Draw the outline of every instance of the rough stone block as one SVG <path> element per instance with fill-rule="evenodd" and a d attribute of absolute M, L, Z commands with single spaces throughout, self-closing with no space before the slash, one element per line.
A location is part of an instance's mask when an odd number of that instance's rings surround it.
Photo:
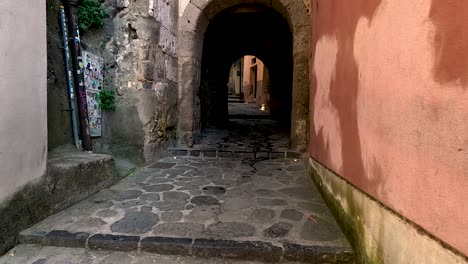
<path fill-rule="evenodd" d="M 88 247 L 93 250 L 116 251 L 135 251 L 138 249 L 138 245 L 141 237 L 135 236 L 124 236 L 104 234 L 97 234 L 92 236 L 88 240 Z"/>
<path fill-rule="evenodd" d="M 279 261 L 282 253 L 282 249 L 269 243 L 254 241 L 249 241 L 241 242 L 229 240 L 220 240 L 196 239 L 192 247 L 192 254 L 199 257 L 233 258 L 239 259 L 275 262 Z"/>
<path fill-rule="evenodd" d="M 296 0 L 273 0 L 272 3 L 272 7 L 281 14 L 287 19 L 290 24 L 292 19 L 290 15 L 287 11 L 287 6 L 294 2 L 298 1 Z"/>
<path fill-rule="evenodd" d="M 71 151 L 73 152 L 57 153 L 51 154 L 48 161 L 48 177 L 50 181 L 56 183 L 53 189 L 52 198 L 50 202 L 56 210 L 54 212 L 64 209 L 76 203 L 109 186 L 118 181 L 118 175 L 113 158 L 111 156 L 102 154 L 93 154 Z"/>
<path fill-rule="evenodd" d="M 206 157 L 216 157 L 217 155 L 217 151 L 215 150 L 202 150 L 203 156 Z"/>
<path fill-rule="evenodd" d="M 210 4 L 210 0 L 190 0 L 190 3 L 194 4 L 197 7 L 201 10 L 204 10 L 207 6 L 209 2 Z"/>
<path fill-rule="evenodd" d="M 153 10 L 153 15 L 156 19 L 156 20 L 161 22 L 161 26 L 171 31 L 174 35 L 177 34 L 177 29 L 178 9 L 178 5 L 177 0 L 153 0 L 154 5 Z"/>
<path fill-rule="evenodd" d="M 310 28 L 307 24 L 307 26 L 302 26 L 294 27 L 293 30 L 293 55 L 300 54 L 300 53 L 304 54 L 308 56 L 309 51 L 310 47 L 309 45 L 310 41 Z"/>
<path fill-rule="evenodd" d="M 59 150 L 50 152 L 47 167 L 47 173 L 39 180 L 22 188 L 5 203 L 0 205 L 0 254 L 17 244 L 20 231 L 25 228 L 86 198 L 116 182 L 119 178 L 115 166 L 113 158 L 108 155 L 92 154 L 80 152 L 75 149 L 64 148 Z M 31 236 L 23 235 L 22 241 L 30 241 L 30 243 L 42 243 L 40 236 L 30 233 Z"/>
<path fill-rule="evenodd" d="M 255 158 L 258 159 L 269 159 L 269 153 L 267 152 L 256 152 L 255 154 Z"/>
<path fill-rule="evenodd" d="M 175 156 L 187 156 L 188 154 L 188 150 L 182 149 L 169 149 L 169 151 L 170 155 Z"/>
<path fill-rule="evenodd" d="M 179 238 L 157 237 L 148 237 L 141 240 L 141 250 L 147 252 L 159 254 L 170 255 L 181 255 L 185 256 L 190 254 L 190 248 L 192 243 L 192 239 L 186 238 Z"/>
<path fill-rule="evenodd" d="M 137 38 L 143 40 L 148 41 L 151 43 L 158 43 L 160 34 L 160 22 L 157 21 L 153 18 L 149 17 L 139 16 L 136 22 L 134 27 L 135 33 Z"/>
<path fill-rule="evenodd" d="M 67 231 L 61 230 L 53 230 L 45 235 L 44 245 L 48 246 L 63 247 L 83 248 L 86 247 L 86 242 L 90 234 L 81 232 L 76 233 L 72 233 Z"/>
<path fill-rule="evenodd" d="M 310 25 L 310 17 L 307 11 L 307 9 L 303 2 L 304 1 L 299 1 L 295 0 L 297 1 L 292 1 L 292 3 L 288 4 L 286 8 L 287 12 L 290 16 L 289 16 L 291 19 L 291 23 L 293 27 L 297 27 Z"/>
<path fill-rule="evenodd" d="M 235 158 L 239 158 L 246 159 L 246 158 L 250 159 L 254 159 L 255 157 L 254 152 L 248 152 L 238 151 L 234 151 L 233 153 L 233 157 Z"/>
<path fill-rule="evenodd" d="M 267 7 L 272 7 L 272 0 L 255 0 L 253 1 L 255 4 L 259 4 Z M 249 2 L 251 2 L 250 0 Z"/>
<path fill-rule="evenodd" d="M 116 8 L 119 9 L 123 9 L 129 6 L 130 2 L 129 0 L 116 0 Z"/>
<path fill-rule="evenodd" d="M 179 82 L 178 81 L 178 60 L 175 54 L 174 56 L 171 55 L 166 55 L 166 62 L 167 60 L 166 69 L 166 78 L 171 81 L 175 83 Z M 177 94 L 176 92 L 176 97 L 174 98 L 177 98 Z M 174 90 L 177 91 L 177 89 Z"/>
<path fill-rule="evenodd" d="M 156 77 L 158 81 L 163 81 L 163 79 L 165 79 L 167 75 L 167 71 L 166 54 L 165 55 L 162 51 L 158 51 L 156 54 L 155 71 L 155 79 Z"/>
<path fill-rule="evenodd" d="M 205 33 L 207 26 L 208 28 L 209 21 L 204 12 L 192 3 L 189 3 L 186 8 L 183 16 L 179 20 L 179 27 L 181 30 L 185 30 L 197 32 L 197 33 L 202 35 Z"/>
<path fill-rule="evenodd" d="M 151 81 L 154 79 L 154 75 L 155 67 L 153 63 L 149 61 L 141 61 L 137 63 L 136 68 L 137 76 L 136 76 L 138 80 L 142 82 Z"/>
<path fill-rule="evenodd" d="M 181 29 L 178 34 L 178 43 L 177 47 L 178 53 L 179 58 L 188 58 L 188 59 L 201 61 L 202 54 L 203 40 L 203 36 L 194 31 Z"/>
<path fill-rule="evenodd" d="M 346 263 L 355 263 L 354 254 L 347 249 L 346 248 L 334 247 L 310 246 L 306 246 L 288 243 L 283 244 L 284 251 L 283 258 L 290 261 L 301 261 L 309 263 L 321 263 L 326 264 L 330 263 L 333 264 L 337 263 L 341 264 Z"/>
<path fill-rule="evenodd" d="M 47 233 L 48 232 L 42 231 L 36 231 L 31 229 L 27 229 L 19 233 L 19 242 L 23 244 L 42 244 L 44 243 L 44 239 Z"/>
<path fill-rule="evenodd" d="M 146 61 L 151 59 L 152 53 L 152 49 L 151 49 L 147 47 L 142 47 L 137 50 L 138 57 L 138 61 Z"/>
<path fill-rule="evenodd" d="M 179 95 L 179 99 L 184 99 L 187 97 L 186 101 L 190 99 L 190 103 L 193 105 L 194 103 L 193 96 L 198 92 L 201 79 L 201 61 L 194 57 L 184 57 L 186 58 L 179 57 L 178 64 L 178 69 L 180 78 L 179 81 L 180 88 Z M 188 108 L 187 111 L 193 112 L 193 108 Z"/>
<path fill-rule="evenodd" d="M 177 54 L 177 38 L 174 34 L 164 27 L 161 27 L 160 32 L 159 42 L 158 44 L 162 51 L 167 54 L 175 57 Z"/>
<path fill-rule="evenodd" d="M 213 19 L 214 16 L 221 11 L 230 7 L 241 4 L 248 3 L 252 3 L 252 0 L 224 0 L 222 1 L 209 1 L 202 10 L 203 10 L 209 20 Z M 263 1 L 261 0 L 256 0 L 259 1 Z M 204 1 L 200 1 L 198 2 L 202 2 Z"/>
<path fill-rule="evenodd" d="M 217 157 L 224 158 L 231 158 L 233 157 L 233 153 L 230 151 L 218 151 L 218 153 Z"/>
<path fill-rule="evenodd" d="M 190 154 L 188 155 L 195 157 L 199 157 L 201 153 L 201 151 L 199 150 L 190 150 Z"/>
<path fill-rule="evenodd" d="M 270 155 L 270 159 L 281 159 L 286 158 L 286 156 L 285 152 L 271 152 Z"/>

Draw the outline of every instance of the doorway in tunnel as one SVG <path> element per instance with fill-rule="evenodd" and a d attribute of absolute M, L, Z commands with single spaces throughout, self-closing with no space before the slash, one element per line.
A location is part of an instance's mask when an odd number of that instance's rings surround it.
<path fill-rule="evenodd" d="M 201 125 L 203 130 L 211 127 L 224 128 L 231 126 L 235 119 L 248 119 L 255 124 L 257 119 L 271 118 L 282 131 L 289 131 L 291 122 L 292 80 L 292 35 L 287 22 L 279 13 L 272 9 L 261 5 L 248 4 L 231 7 L 217 14 L 211 21 L 206 31 L 203 46 L 201 69 L 201 84 L 199 92 L 201 111 Z"/>
<path fill-rule="evenodd" d="M 207 129 L 215 128 L 229 130 L 233 117 L 229 105 L 230 100 L 247 104 L 259 104 L 259 108 L 268 112 L 268 118 L 285 132 L 290 149 L 302 152 L 307 149 L 309 116 L 309 29 L 310 17 L 302 1 L 292 1 L 287 4 L 280 0 L 244 0 L 240 1 L 208 0 L 203 2 L 189 2 L 186 7 L 179 21 L 179 51 L 178 55 L 179 81 L 177 140 L 179 146 L 194 147 L 203 143 L 202 130 L 206 136 Z M 254 63 L 264 64 L 268 78 L 268 90 L 266 98 L 259 87 L 259 77 L 260 67 Z M 254 62 L 248 70 L 244 69 L 246 59 Z M 244 87 L 246 82 L 252 83 L 250 87 Z M 263 117 L 253 124 L 261 123 Z"/>
<path fill-rule="evenodd" d="M 267 67 L 257 56 L 247 55 L 232 64 L 229 77 L 228 88 L 228 119 L 250 118 L 252 119 L 259 118 L 270 118 L 270 84 L 270 75 Z"/>

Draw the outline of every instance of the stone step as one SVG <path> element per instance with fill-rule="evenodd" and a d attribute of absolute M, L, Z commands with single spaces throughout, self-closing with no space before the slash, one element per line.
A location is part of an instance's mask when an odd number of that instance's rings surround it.
<path fill-rule="evenodd" d="M 81 248 L 98 251 L 107 251 L 130 252 L 135 251 L 165 255 L 189 256 L 207 258 L 238 259 L 267 262 L 296 261 L 319 264 L 346 263 L 354 263 L 354 255 L 348 247 L 307 246 L 285 242 L 277 246 L 267 242 L 259 241 L 246 241 L 211 239 L 200 239 L 165 237 L 145 237 L 108 234 L 92 234 L 80 232 L 74 233 L 63 230 L 53 230 L 47 233 L 35 233 L 25 229 L 20 235 L 20 242 L 25 245 L 35 245 L 51 247 Z"/>
<path fill-rule="evenodd" d="M 271 119 L 271 116 L 268 114 L 231 114 L 227 116 L 229 117 L 227 118 L 232 119 L 251 119 L 249 120 L 256 119 Z"/>
<path fill-rule="evenodd" d="M 245 101 L 239 98 L 240 99 L 233 99 L 229 98 L 228 101 L 228 103 L 245 103 Z"/>
<path fill-rule="evenodd" d="M 85 263 L 106 264 L 127 264 L 131 263 L 146 264 L 223 264 L 260 264 L 265 262 L 256 261 L 234 260 L 229 259 L 211 258 L 184 257 L 175 255 L 159 255 L 154 253 L 138 252 L 133 251 L 129 252 L 109 251 L 92 251 L 82 248 L 49 247 L 34 245 L 18 245 L 4 256 L 0 258 L 0 263 L 17 264 L 51 264 L 49 263 L 61 264 L 65 263 L 70 264 L 81 264 Z M 300 264 L 297 262 L 286 262 L 289 264 Z"/>
<path fill-rule="evenodd" d="M 269 150 L 260 151 L 230 150 L 223 150 L 209 149 L 199 148 L 201 149 L 193 148 L 185 148 L 182 147 L 178 148 L 168 148 L 169 155 L 179 157 L 187 156 L 196 157 L 206 157 L 229 158 L 239 158 L 262 159 L 301 159 L 306 157 L 306 153 L 302 153 L 293 151 Z"/>
<path fill-rule="evenodd" d="M 257 160 L 195 157 L 168 157 L 135 172 L 115 185 L 21 232 L 20 244 L 85 249 L 92 251 L 143 252 L 150 254 L 171 255 L 201 258 L 238 259 L 251 261 L 272 262 L 298 261 L 321 264 L 354 263 L 354 254 L 332 215 L 322 200 L 308 173 L 306 165 L 301 159 L 261 159 Z"/>
<path fill-rule="evenodd" d="M 78 151 L 72 146 L 64 146 L 49 152 L 47 164 L 47 172 L 44 176 L 20 191 L 12 200 L 12 204 L 0 209 L 0 255 L 17 243 L 18 233 L 25 228 L 69 207 L 116 183 L 126 175 L 119 176 L 113 157 L 105 154 L 96 154 Z"/>

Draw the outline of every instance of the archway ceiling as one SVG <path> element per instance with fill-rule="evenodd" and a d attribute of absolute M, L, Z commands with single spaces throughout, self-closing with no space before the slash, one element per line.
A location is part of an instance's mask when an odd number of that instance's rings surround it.
<path fill-rule="evenodd" d="M 205 36 L 206 54 L 229 67 L 235 61 L 245 55 L 253 55 L 260 58 L 269 68 L 276 61 L 283 61 L 292 54 L 292 35 L 284 18 L 278 13 L 270 8 L 265 9 L 257 5 L 249 6 L 242 5 L 234 8 L 228 9 L 220 13 L 211 21 Z"/>

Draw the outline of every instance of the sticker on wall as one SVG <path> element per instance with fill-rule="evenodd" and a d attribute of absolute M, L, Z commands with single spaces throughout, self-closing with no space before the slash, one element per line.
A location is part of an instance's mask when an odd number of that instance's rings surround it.
<path fill-rule="evenodd" d="M 100 137 L 101 135 L 102 119 L 101 110 L 99 106 L 99 93 L 103 88 L 103 70 L 104 60 L 101 58 L 91 53 L 87 52 L 83 52 L 84 76 L 86 90 L 88 109 L 88 114 L 90 133 L 91 137 Z"/>
<path fill-rule="evenodd" d="M 83 52 L 84 76 L 85 74 L 85 85 L 86 89 L 98 90 L 102 90 L 103 84 L 103 72 L 104 60 L 97 56 L 88 52 Z"/>
<path fill-rule="evenodd" d="M 99 101 L 99 91 L 89 90 L 87 90 L 86 93 L 87 97 L 88 109 L 89 127 L 90 131 L 90 135 L 93 137 L 100 137 L 101 135 L 101 122 L 102 124 L 101 110 L 98 103 Z"/>

